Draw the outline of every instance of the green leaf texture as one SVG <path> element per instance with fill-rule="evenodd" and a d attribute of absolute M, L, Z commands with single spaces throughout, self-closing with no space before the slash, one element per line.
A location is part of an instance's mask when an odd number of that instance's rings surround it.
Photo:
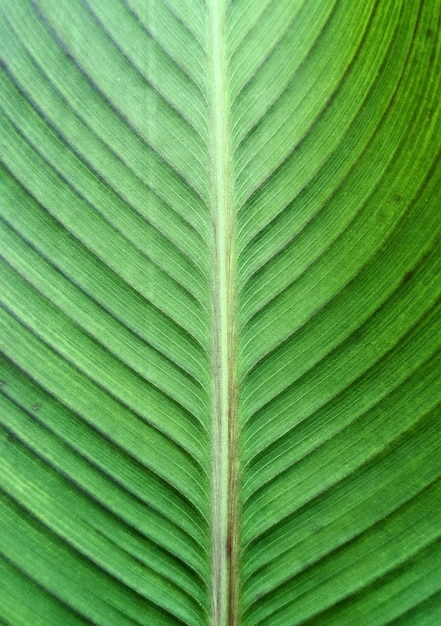
<path fill-rule="evenodd" d="M 1 0 L 0 9 L 2 56 L 0 103 L 2 160 L 1 170 L 0 555 L 0 624 L 7 626 L 157 626 L 298 626 L 435 626 L 441 623 L 441 316 L 441 108 L 441 0 Z"/>

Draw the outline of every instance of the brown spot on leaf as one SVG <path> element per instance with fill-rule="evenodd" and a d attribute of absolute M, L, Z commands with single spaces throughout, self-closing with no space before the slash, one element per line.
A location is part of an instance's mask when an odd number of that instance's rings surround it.
<path fill-rule="evenodd" d="M 226 544 L 226 548 L 227 554 L 228 559 L 231 559 L 232 553 L 232 543 L 231 538 L 232 537 L 228 536 Z"/>

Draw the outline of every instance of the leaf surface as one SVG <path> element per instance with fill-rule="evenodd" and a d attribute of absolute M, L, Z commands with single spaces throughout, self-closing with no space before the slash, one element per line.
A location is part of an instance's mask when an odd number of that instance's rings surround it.
<path fill-rule="evenodd" d="M 11 626 L 165 624 L 231 626 L 438 624 L 441 616 L 441 464 L 439 426 L 441 400 L 440 107 L 440 0 L 354 3 L 347 0 L 259 0 L 4 0 L 0 8 L 2 50 L 0 218 L 1 257 L 0 466 L 0 621 Z"/>

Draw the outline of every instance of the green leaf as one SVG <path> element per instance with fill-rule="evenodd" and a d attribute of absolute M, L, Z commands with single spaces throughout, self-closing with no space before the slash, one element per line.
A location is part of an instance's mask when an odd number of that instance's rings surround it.
<path fill-rule="evenodd" d="M 10 626 L 110 625 L 317 626 L 438 625 L 441 619 L 441 461 L 439 427 L 441 400 L 441 114 L 440 0 L 354 1 L 342 0 L 2 0 L 0 14 L 2 50 L 0 220 L 1 257 L 0 466 L 0 623 Z"/>

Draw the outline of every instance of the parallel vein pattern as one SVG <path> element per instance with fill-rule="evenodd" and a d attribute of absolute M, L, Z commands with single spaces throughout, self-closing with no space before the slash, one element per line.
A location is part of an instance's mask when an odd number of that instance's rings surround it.
<path fill-rule="evenodd" d="M 437 114 L 440 60 L 433 36 L 440 19 L 440 3 L 399 2 L 366 4 L 281 2 L 265 5 L 266 19 L 255 23 L 238 46 L 234 29 L 240 7 L 234 2 L 231 12 L 231 60 L 239 59 L 232 89 L 237 95 L 233 107 L 238 218 L 240 302 L 240 388 L 243 624 L 388 624 L 396 621 L 410 625 L 419 604 L 430 625 L 438 620 L 432 610 L 441 580 L 434 572 L 439 554 L 440 526 L 437 511 L 440 488 L 439 438 L 440 392 L 440 233 L 439 212 L 441 139 Z"/>
<path fill-rule="evenodd" d="M 1 563 L 8 585 L 6 598 L 2 595 L 1 622 L 32 624 L 206 624 L 209 609 L 210 535 L 210 334 L 207 121 L 204 39 L 192 31 L 178 8 L 159 3 L 120 3 L 68 1 L 6 3 L 2 5 L 3 86 L 1 98 L 3 165 L 1 229 L 4 285 L 0 317 L 2 326 Z"/>
<path fill-rule="evenodd" d="M 0 102 L 1 184 L 0 538 L 0 622 L 8 626 L 100 625 L 329 626 L 437 625 L 441 619 L 441 463 L 439 428 L 441 409 L 441 114 L 440 0 L 400 0 L 396 2 L 331 0 L 6 0 L 0 6 L 2 54 Z"/>

